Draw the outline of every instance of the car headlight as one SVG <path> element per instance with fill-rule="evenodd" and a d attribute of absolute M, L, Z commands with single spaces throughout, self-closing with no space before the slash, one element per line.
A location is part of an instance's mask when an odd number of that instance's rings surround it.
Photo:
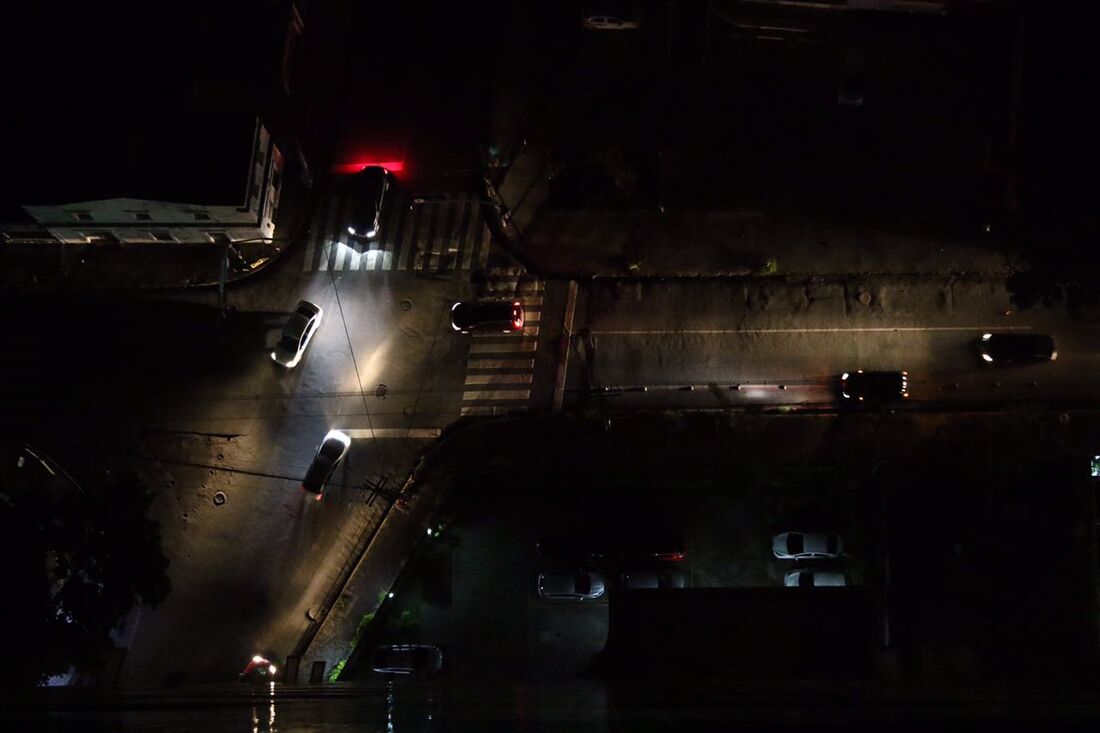
<path fill-rule="evenodd" d="M 993 357 L 986 353 L 982 353 L 981 356 L 984 361 L 988 362 L 992 362 L 994 361 Z"/>
<path fill-rule="evenodd" d="M 986 333 L 982 335 L 981 340 L 982 341 L 984 342 L 990 340 L 992 335 L 991 333 Z"/>
<path fill-rule="evenodd" d="M 350 235 L 355 236 L 356 234 L 356 229 L 352 226 L 348 226 L 347 229 L 347 233 Z"/>

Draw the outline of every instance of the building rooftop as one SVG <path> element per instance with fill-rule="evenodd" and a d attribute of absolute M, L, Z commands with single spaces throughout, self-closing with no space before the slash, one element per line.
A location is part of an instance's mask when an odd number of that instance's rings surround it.
<path fill-rule="evenodd" d="M 9 40 L 0 51 L 1 87 L 7 112 L 0 120 L 7 144 L 4 176 L 0 177 L 0 221 L 23 221 L 22 204 L 44 205 L 123 197 L 218 205 L 243 204 L 255 125 L 276 88 L 277 75 L 273 69 L 283 42 L 278 29 L 287 17 L 281 3 L 243 2 L 219 6 L 217 13 L 183 12 L 176 6 L 134 6 L 112 12 L 96 6 L 39 7 L 13 15 Z"/>

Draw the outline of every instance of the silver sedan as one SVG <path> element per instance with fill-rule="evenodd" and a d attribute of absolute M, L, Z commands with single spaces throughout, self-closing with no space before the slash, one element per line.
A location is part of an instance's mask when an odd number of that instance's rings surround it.
<path fill-rule="evenodd" d="M 779 559 L 805 560 L 810 559 L 830 559 L 838 557 L 843 553 L 843 543 L 839 534 L 791 531 L 779 534 L 774 537 L 772 543 L 773 555 Z"/>
<path fill-rule="evenodd" d="M 296 366 L 302 357 L 309 343 L 319 326 L 323 312 L 320 307 L 302 299 L 296 306 L 283 329 L 280 339 L 271 354 L 272 360 L 288 369 Z"/>
<path fill-rule="evenodd" d="M 538 577 L 538 594 L 540 598 L 575 600 L 589 600 L 601 597 L 605 590 L 605 584 L 602 575 L 596 572 L 582 571 L 565 571 L 561 572 L 548 572 L 540 573 Z"/>

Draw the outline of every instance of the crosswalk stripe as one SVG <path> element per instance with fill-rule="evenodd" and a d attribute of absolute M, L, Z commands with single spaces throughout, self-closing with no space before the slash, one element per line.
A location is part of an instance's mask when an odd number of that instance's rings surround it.
<path fill-rule="evenodd" d="M 541 311 L 539 310 L 527 310 L 525 307 L 524 318 L 526 324 L 536 323 L 540 321 Z"/>
<path fill-rule="evenodd" d="M 517 287 L 517 292 L 532 294 L 539 293 L 544 290 L 545 286 L 542 280 L 533 280 L 520 283 Z"/>
<path fill-rule="evenodd" d="M 405 211 L 405 221 L 402 234 L 402 239 L 397 269 L 402 270 L 410 269 L 409 264 L 410 255 L 417 232 L 415 231 L 420 227 L 421 221 L 421 217 L 417 216 L 416 208 L 411 208 Z"/>
<path fill-rule="evenodd" d="M 478 268 L 484 268 L 487 264 L 491 240 L 489 231 L 487 226 L 484 222 L 480 222 L 480 244 L 479 255 L 477 261 Z"/>
<path fill-rule="evenodd" d="M 368 428 L 364 429 L 341 429 L 349 437 L 356 440 L 369 439 L 399 438 L 416 439 L 434 439 L 439 437 L 441 433 L 441 428 L 410 429 L 406 428 Z"/>
<path fill-rule="evenodd" d="M 378 239 L 368 243 L 351 241 L 346 233 L 347 217 L 354 202 L 350 195 L 334 193 L 326 196 L 315 211 L 304 255 L 303 270 L 350 272 L 397 270 L 433 272 L 437 273 L 483 266 L 487 260 L 491 243 L 490 233 L 481 217 L 480 205 L 476 199 L 458 198 L 424 202 L 410 206 L 407 194 L 395 191 L 387 201 Z"/>
<path fill-rule="evenodd" d="M 325 223 L 322 234 L 322 244 L 320 260 L 317 265 L 317 270 L 323 272 L 328 270 L 329 260 L 331 256 L 332 236 L 339 221 L 339 215 L 342 210 L 341 204 L 341 199 L 334 197 L 329 201 L 329 215 Z"/>
<path fill-rule="evenodd" d="M 469 270 L 473 259 L 473 252 L 476 247 L 476 241 L 474 235 L 477 224 L 480 220 L 479 205 L 475 202 L 467 200 L 465 208 L 465 217 L 463 221 L 463 227 L 461 231 L 462 253 L 462 270 Z"/>
<path fill-rule="evenodd" d="M 484 401 L 527 400 L 531 390 L 516 390 L 504 389 L 502 390 L 492 390 L 470 391 L 463 393 L 463 401 Z"/>
<path fill-rule="evenodd" d="M 543 303 L 543 296 L 519 296 L 518 298 L 524 306 L 541 306 Z"/>
<path fill-rule="evenodd" d="M 494 386 L 498 385 L 515 384 L 532 384 L 533 374 L 467 374 L 465 381 L 465 385 L 490 385 Z"/>
<path fill-rule="evenodd" d="M 475 330 L 472 334 L 473 338 L 480 339 L 494 338 L 503 336 L 508 337 L 500 331 L 479 331 Z M 524 326 L 521 336 L 538 336 L 538 322 Z"/>
<path fill-rule="evenodd" d="M 476 405 L 478 406 L 462 406 L 460 416 L 483 415 L 494 415 L 503 412 L 504 408 L 495 406 Z"/>
<path fill-rule="evenodd" d="M 385 213 L 380 234 L 384 239 L 379 245 L 380 250 L 385 254 L 377 258 L 372 269 L 376 270 L 385 269 L 391 269 L 393 264 L 393 252 L 401 218 L 404 207 L 404 196 L 399 192 L 395 192 L 392 196 L 391 204 L 389 210 Z"/>
<path fill-rule="evenodd" d="M 505 359 L 474 358 L 467 361 L 467 371 L 476 370 L 527 369 L 529 370 L 534 368 L 534 359 L 519 358 Z"/>
<path fill-rule="evenodd" d="M 504 354 L 518 352 L 533 352 L 537 350 L 537 341 L 532 340 L 530 341 L 514 339 L 504 342 L 475 342 L 470 345 L 470 354 Z"/>

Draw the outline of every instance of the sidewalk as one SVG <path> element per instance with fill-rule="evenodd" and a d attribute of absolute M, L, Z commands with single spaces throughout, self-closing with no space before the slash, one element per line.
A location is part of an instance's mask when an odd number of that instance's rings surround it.
<path fill-rule="evenodd" d="M 421 461 L 400 493 L 400 498 L 390 507 L 341 589 L 333 605 L 322 618 L 318 627 L 305 636 L 296 679 L 286 679 L 287 684 L 308 683 L 313 665 L 324 663 L 324 681 L 351 656 L 361 621 L 377 612 L 426 535 L 426 530 L 445 501 L 448 481 L 420 483 L 421 477 L 429 471 L 435 473 L 439 467 L 432 465 L 433 459 L 441 453 L 453 462 L 455 456 L 445 436 L 433 446 Z M 415 485 L 416 491 L 410 494 L 410 487 Z"/>
<path fill-rule="evenodd" d="M 536 149 L 523 148 L 505 172 L 489 171 L 487 187 L 502 216 L 500 227 L 511 247 L 530 269 L 541 274 L 571 277 L 694 277 L 778 275 L 802 277 L 853 274 L 976 274 L 1004 276 L 1018 265 L 1002 252 L 996 236 L 990 233 L 987 247 L 977 231 L 965 241 L 883 231 L 870 231 L 769 216 L 760 212 L 716 211 L 547 210 L 544 206 L 549 190 L 545 166 Z M 498 186 L 488 180 L 491 175 L 500 181 Z"/>
<path fill-rule="evenodd" d="M 37 244 L 0 244 L 0 288 L 12 290 L 101 290 L 154 289 L 205 286 L 215 286 L 220 282 L 226 248 L 219 245 L 147 244 L 87 245 Z M 276 261 L 283 250 L 272 244 L 256 243 L 238 246 L 241 257 L 230 257 L 226 281 L 230 283 L 245 279 Z"/>

